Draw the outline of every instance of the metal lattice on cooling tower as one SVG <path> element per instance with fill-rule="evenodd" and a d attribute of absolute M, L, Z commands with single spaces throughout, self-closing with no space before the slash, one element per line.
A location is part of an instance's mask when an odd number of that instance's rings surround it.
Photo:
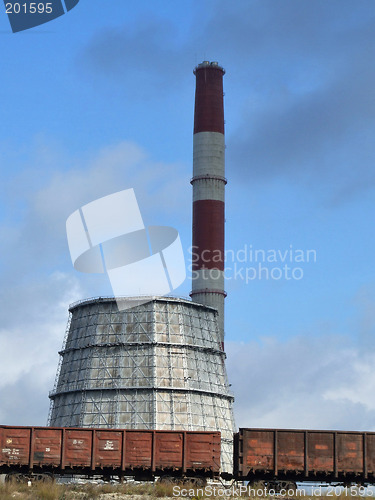
<path fill-rule="evenodd" d="M 222 434 L 222 467 L 224 471 L 232 470 L 232 444 L 234 425 L 232 405 L 234 397 L 229 393 L 225 364 L 225 353 L 221 350 L 216 309 L 181 299 L 165 298 L 153 298 L 150 302 L 119 312 L 115 299 L 100 298 L 87 300 L 70 307 L 69 329 L 61 353 L 61 359 L 54 389 L 50 394 L 51 402 L 49 424 L 55 426 L 107 427 L 185 430 L 219 430 Z"/>

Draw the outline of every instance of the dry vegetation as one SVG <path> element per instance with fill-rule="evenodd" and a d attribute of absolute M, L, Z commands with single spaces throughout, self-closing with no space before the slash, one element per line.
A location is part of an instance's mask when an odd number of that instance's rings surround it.
<path fill-rule="evenodd" d="M 0 500 L 6 500 L 10 499 L 21 500 L 124 500 L 139 500 L 143 498 L 149 498 L 149 499 L 173 497 L 173 486 L 169 485 L 144 483 L 146 484 L 112 485 L 99 485 L 95 484 L 75 485 L 66 485 L 54 483 L 35 483 L 30 486 L 26 484 L 12 483 L 0 484 Z"/>

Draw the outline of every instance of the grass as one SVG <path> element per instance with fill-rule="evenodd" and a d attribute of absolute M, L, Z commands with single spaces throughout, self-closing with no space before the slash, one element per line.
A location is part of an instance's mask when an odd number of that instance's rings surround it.
<path fill-rule="evenodd" d="M 8 483 L 0 484 L 0 500 L 102 500 L 106 500 L 106 494 L 112 494 L 116 493 L 128 496 L 141 496 L 147 498 L 160 498 L 173 496 L 173 486 L 169 485 L 154 483 L 134 484 L 134 483 L 119 485 L 94 484 L 88 483 L 83 485 L 79 484 L 68 485 L 55 483 L 39 483 L 35 482 L 30 486 L 20 483 Z"/>

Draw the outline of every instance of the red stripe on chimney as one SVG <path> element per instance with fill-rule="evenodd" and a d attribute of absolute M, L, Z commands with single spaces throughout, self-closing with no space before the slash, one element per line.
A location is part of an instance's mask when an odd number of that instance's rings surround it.
<path fill-rule="evenodd" d="M 194 120 L 194 133 L 205 132 L 215 132 L 224 133 L 224 118 L 223 95 L 223 76 L 224 72 L 222 68 L 210 66 L 195 68 L 196 80 L 195 109 Z"/>
<path fill-rule="evenodd" d="M 215 269 L 224 270 L 224 236 L 225 232 L 224 225 L 224 217 L 225 205 L 222 201 L 212 200 L 202 200 L 193 202 L 193 270 L 205 269 Z"/>

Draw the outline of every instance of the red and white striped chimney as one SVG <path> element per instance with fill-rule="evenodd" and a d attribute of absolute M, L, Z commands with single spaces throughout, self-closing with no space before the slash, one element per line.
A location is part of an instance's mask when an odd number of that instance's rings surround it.
<path fill-rule="evenodd" d="M 225 212 L 225 149 L 224 126 L 223 81 L 224 69 L 215 62 L 204 61 L 195 68 L 196 83 L 194 127 L 193 164 L 193 177 L 191 181 L 193 188 L 193 216 L 192 267 L 193 271 L 191 296 L 193 301 L 214 307 L 218 310 L 219 329 L 223 346 L 224 339 L 224 301 L 226 294 L 224 290 L 224 234 Z"/>

